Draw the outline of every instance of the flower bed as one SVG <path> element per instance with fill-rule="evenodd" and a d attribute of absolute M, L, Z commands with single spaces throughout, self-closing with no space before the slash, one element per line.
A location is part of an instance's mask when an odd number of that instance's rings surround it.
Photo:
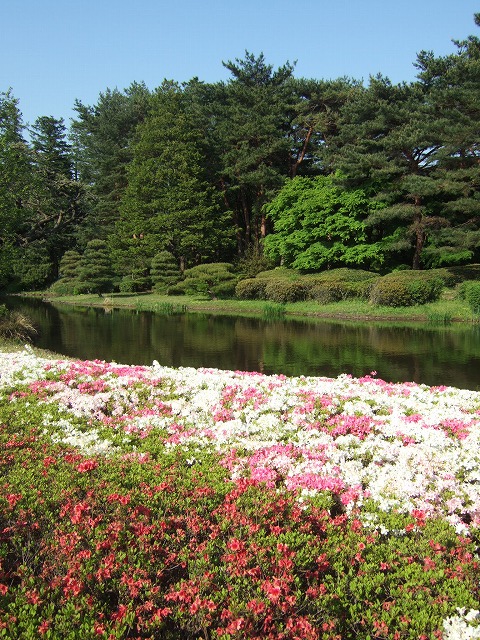
<path fill-rule="evenodd" d="M 477 638 L 479 598 L 480 452 L 480 393 L 444 387 L 387 383 L 370 375 L 363 378 L 298 378 L 202 369 L 128 366 L 113 363 L 47 360 L 27 350 L 19 354 L 0 354 L 1 428 L 0 560 L 0 637 L 17 638 L 324 638 Z"/>

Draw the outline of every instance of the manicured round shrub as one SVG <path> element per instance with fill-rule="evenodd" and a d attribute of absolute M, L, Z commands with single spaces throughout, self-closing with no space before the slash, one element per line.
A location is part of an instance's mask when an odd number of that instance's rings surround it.
<path fill-rule="evenodd" d="M 308 291 L 308 297 L 322 304 L 327 304 L 337 302 L 350 296 L 346 295 L 348 285 L 342 282 L 326 281 L 324 282 L 317 283 L 310 287 Z"/>
<path fill-rule="evenodd" d="M 259 272 L 256 276 L 258 278 L 265 278 L 278 280 L 283 279 L 293 280 L 297 279 L 301 275 L 298 271 L 284 267 L 277 267 L 271 270 L 263 271 Z"/>
<path fill-rule="evenodd" d="M 66 296 L 75 294 L 79 283 L 77 280 L 66 278 L 61 278 L 52 284 L 49 288 L 49 292 L 59 296 Z"/>
<path fill-rule="evenodd" d="M 444 285 L 440 278 L 426 275 L 415 275 L 414 272 L 403 272 L 401 276 L 400 273 L 390 274 L 378 279 L 373 285 L 370 294 L 370 303 L 377 305 L 399 307 L 406 307 L 424 304 L 438 300 Z M 404 273 L 409 275 L 405 278 Z"/>
<path fill-rule="evenodd" d="M 80 253 L 74 250 L 69 250 L 61 257 L 59 268 L 59 279 L 50 286 L 49 291 L 58 295 L 73 295 L 79 283 L 79 274 L 82 257 Z"/>
<path fill-rule="evenodd" d="M 451 282 L 447 282 L 447 286 L 452 286 L 453 284 L 457 284 L 464 281 L 476 280 L 480 280 L 480 264 L 470 264 L 472 265 L 453 266 L 445 268 L 441 270 L 447 273 L 449 278 L 450 278 Z"/>
<path fill-rule="evenodd" d="M 461 297 L 466 300 L 472 312 L 476 315 L 480 315 L 480 281 L 466 281 L 460 286 Z"/>
<path fill-rule="evenodd" d="M 316 282 L 331 281 L 363 282 L 378 277 L 378 274 L 368 271 L 360 269 L 341 268 L 337 268 L 305 276 L 309 279 Z"/>
<path fill-rule="evenodd" d="M 183 282 L 179 282 L 175 284 L 168 287 L 166 292 L 168 296 L 185 295 L 186 293 L 185 288 Z"/>
<path fill-rule="evenodd" d="M 123 293 L 130 293 L 144 291 L 148 290 L 151 283 L 150 279 L 148 277 L 144 277 L 128 274 L 123 277 L 118 284 L 119 291 Z"/>
<path fill-rule="evenodd" d="M 81 260 L 82 258 L 81 254 L 75 250 L 69 250 L 65 252 L 60 261 L 59 272 L 60 278 L 74 279 L 78 278 Z"/>
<path fill-rule="evenodd" d="M 361 281 L 329 280 L 319 282 L 315 282 L 308 287 L 308 295 L 309 298 L 323 304 L 331 303 L 354 298 L 364 299 L 368 299 L 371 290 L 375 279 L 370 279 Z"/>
<path fill-rule="evenodd" d="M 277 280 L 269 280 L 265 287 L 265 299 L 272 302 L 283 303 L 293 302 L 306 300 L 308 293 L 308 287 L 303 283 L 299 281 Z"/>
<path fill-rule="evenodd" d="M 114 275 L 112 269 L 110 256 L 105 242 L 99 239 L 89 241 L 82 257 L 79 269 L 79 278 L 81 282 L 80 288 L 82 292 L 95 293 L 108 292 L 113 289 L 113 281 Z"/>
<path fill-rule="evenodd" d="M 235 293 L 236 297 L 241 299 L 260 300 L 265 299 L 265 290 L 268 280 L 259 278 L 248 278 L 238 282 L 235 289 Z"/>

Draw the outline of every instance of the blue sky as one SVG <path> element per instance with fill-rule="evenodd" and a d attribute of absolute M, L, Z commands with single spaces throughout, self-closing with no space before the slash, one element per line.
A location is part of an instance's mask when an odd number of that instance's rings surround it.
<path fill-rule="evenodd" d="M 25 123 L 32 123 L 38 116 L 49 115 L 70 121 L 76 97 L 86 104 L 95 104 L 99 94 L 109 88 L 125 89 L 134 81 L 144 81 L 151 90 L 159 86 L 164 78 L 185 82 L 195 76 L 206 82 L 226 80 L 231 76 L 221 62 L 244 57 L 245 50 L 255 54 L 264 53 L 267 62 L 277 67 L 288 61 L 297 61 L 295 72 L 296 77 L 323 79 L 345 76 L 368 82 L 369 76 L 381 72 L 395 83 L 414 79 L 416 71 L 413 65 L 418 51 L 425 49 L 443 55 L 456 51 L 451 39 L 462 39 L 471 34 L 478 34 L 472 15 L 480 9 L 479 0 L 311 0 L 0 0 L 0 92 L 10 88 L 19 102 Z"/>

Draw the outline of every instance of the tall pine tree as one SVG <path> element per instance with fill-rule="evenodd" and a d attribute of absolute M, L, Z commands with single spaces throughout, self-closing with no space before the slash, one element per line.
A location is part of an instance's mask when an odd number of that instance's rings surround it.
<path fill-rule="evenodd" d="M 83 224 L 78 230 L 79 243 L 84 246 L 90 239 L 107 237 L 112 232 L 119 217 L 119 206 L 127 184 L 126 169 L 132 158 L 131 143 L 137 126 L 145 117 L 149 107 L 150 93 L 144 84 L 134 83 L 123 92 L 116 89 L 112 90 L 108 89 L 100 95 L 96 105 L 87 106 L 77 99 L 75 106 L 78 117 L 72 124 L 71 132 L 75 153 L 76 170 L 83 182 L 89 185 L 90 206 Z"/>
<path fill-rule="evenodd" d="M 17 99 L 9 92 L 0 93 L 0 290 L 14 283 L 15 277 L 15 264 L 19 254 L 19 249 L 25 242 L 25 234 L 28 233 L 31 216 L 32 184 L 32 160 L 30 150 L 23 136 L 24 127 Z"/>
<path fill-rule="evenodd" d="M 225 200 L 234 214 L 234 223 L 237 230 L 237 248 L 240 255 L 251 247 L 256 246 L 267 233 L 267 223 L 263 206 L 281 187 L 290 170 L 291 154 L 289 135 L 292 106 L 295 100 L 294 88 L 290 82 L 294 67 L 288 63 L 274 71 L 272 65 L 267 64 L 262 53 L 257 57 L 247 51 L 244 59 L 225 62 L 224 66 L 231 72 L 232 78 L 224 89 L 224 101 L 218 117 L 218 129 L 221 163 L 219 182 Z"/>
<path fill-rule="evenodd" d="M 138 135 L 133 150 L 133 159 L 128 169 L 128 183 L 121 205 L 121 217 L 110 240 L 118 271 L 127 276 L 131 275 L 131 265 L 145 273 L 154 255 L 163 250 L 171 252 L 176 258 L 181 269 L 200 263 L 222 259 L 230 250 L 232 231 L 229 214 L 222 213 L 215 190 L 206 179 L 205 158 L 202 153 L 202 134 L 195 125 L 195 121 L 186 108 L 186 99 L 181 87 L 174 83 L 164 82 L 152 100 L 152 108 L 148 118 L 138 129 Z"/>
<path fill-rule="evenodd" d="M 66 130 L 63 120 L 44 116 L 36 120 L 31 131 L 32 148 L 36 182 L 35 214 L 29 234 L 31 242 L 43 242 L 53 265 L 54 277 L 57 277 L 60 260 L 64 252 L 75 245 L 75 232 L 85 213 L 84 187 L 74 176 L 71 148 L 66 138 Z"/>

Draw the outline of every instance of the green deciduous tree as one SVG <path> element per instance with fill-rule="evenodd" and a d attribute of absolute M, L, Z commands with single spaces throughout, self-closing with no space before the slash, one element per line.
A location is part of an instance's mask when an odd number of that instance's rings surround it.
<path fill-rule="evenodd" d="M 281 191 L 266 207 L 267 215 L 273 222 L 274 231 L 265 240 L 265 255 L 271 259 L 281 263 L 286 266 L 306 271 L 314 271 L 341 266 L 353 266 L 370 268 L 379 267 L 383 259 L 382 249 L 378 244 L 369 242 L 368 230 L 364 222 L 370 211 L 379 207 L 369 199 L 361 189 L 343 189 L 332 176 L 298 177 L 287 181 Z"/>

